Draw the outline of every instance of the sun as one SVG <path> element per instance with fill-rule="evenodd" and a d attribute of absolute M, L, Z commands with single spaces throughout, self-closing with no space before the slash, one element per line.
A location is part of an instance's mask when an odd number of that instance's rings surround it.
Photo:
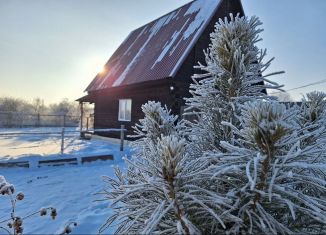
<path fill-rule="evenodd" d="M 101 65 L 103 66 L 98 70 L 98 74 L 104 74 L 107 70 L 106 66 L 104 65 L 105 66 Z"/>
<path fill-rule="evenodd" d="M 105 65 L 105 60 L 99 56 L 94 56 L 90 58 L 89 59 L 89 63 L 88 67 L 91 69 L 92 73 L 102 75 L 100 74 L 105 74 L 103 73 L 107 72 L 107 67 Z"/>

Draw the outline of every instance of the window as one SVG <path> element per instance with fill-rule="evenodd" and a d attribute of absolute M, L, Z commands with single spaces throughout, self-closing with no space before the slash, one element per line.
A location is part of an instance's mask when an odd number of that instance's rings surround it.
<path fill-rule="evenodd" d="M 131 108 L 132 100 L 130 99 L 120 99 L 119 102 L 119 113 L 118 120 L 121 121 L 131 121 Z"/>

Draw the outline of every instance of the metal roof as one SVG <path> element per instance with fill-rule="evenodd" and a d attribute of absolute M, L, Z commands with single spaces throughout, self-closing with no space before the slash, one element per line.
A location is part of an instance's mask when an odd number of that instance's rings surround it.
<path fill-rule="evenodd" d="M 104 73 L 99 73 L 87 88 L 86 91 L 102 90 L 102 89 L 161 79 L 169 77 L 174 77 L 184 60 L 218 8 L 221 0 L 195 0 L 143 26 L 131 32 L 125 40 L 106 63 Z"/>

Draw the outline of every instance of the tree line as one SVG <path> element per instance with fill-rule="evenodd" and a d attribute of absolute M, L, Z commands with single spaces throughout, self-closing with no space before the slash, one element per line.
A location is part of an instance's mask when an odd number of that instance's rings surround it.
<path fill-rule="evenodd" d="M 80 112 L 79 105 L 76 101 L 71 101 L 65 98 L 58 102 L 49 104 L 45 104 L 44 100 L 40 98 L 36 98 L 30 101 L 25 99 L 10 97 L 0 97 L 0 127 L 31 127 L 50 126 L 54 127 L 63 126 L 78 126 L 80 119 Z M 84 110 L 84 117 L 89 116 L 92 112 L 91 107 L 85 105 Z"/>
<path fill-rule="evenodd" d="M 35 98 L 31 101 L 19 98 L 9 97 L 0 97 L 0 112 L 13 112 L 29 114 L 53 114 L 73 116 L 78 116 L 79 112 L 78 103 L 74 101 L 69 101 L 66 97 L 57 103 L 45 104 L 44 100 L 40 98 Z"/>

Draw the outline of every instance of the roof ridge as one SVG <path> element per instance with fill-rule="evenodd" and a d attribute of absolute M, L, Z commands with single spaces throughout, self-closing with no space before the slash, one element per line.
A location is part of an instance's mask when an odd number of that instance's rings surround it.
<path fill-rule="evenodd" d="M 131 35 L 130 34 L 145 27 L 158 20 L 165 17 L 170 14 L 174 12 L 176 12 L 182 8 L 193 3 L 194 2 L 199 0 L 193 0 L 189 2 L 185 4 L 184 4 L 181 6 L 161 16 L 152 20 L 149 22 L 141 26 L 136 28 L 130 32 L 127 36 L 127 37 Z"/>

